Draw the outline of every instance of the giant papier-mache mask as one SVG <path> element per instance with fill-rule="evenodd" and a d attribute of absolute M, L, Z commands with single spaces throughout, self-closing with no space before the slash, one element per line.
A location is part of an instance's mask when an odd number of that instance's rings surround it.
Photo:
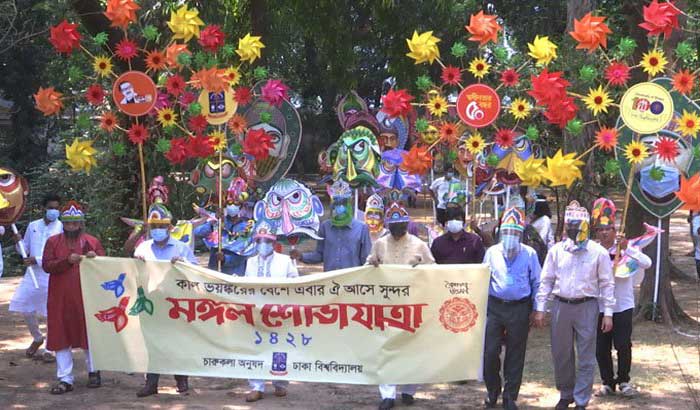
<path fill-rule="evenodd" d="M 366 225 L 367 225 L 370 232 L 374 234 L 381 232 L 384 228 L 384 205 L 382 197 L 375 193 L 368 198 L 366 202 L 365 212 L 364 216 Z"/>
<path fill-rule="evenodd" d="M 269 189 L 264 198 L 256 203 L 254 210 L 255 219 L 258 224 L 264 221 L 275 228 L 275 234 L 279 236 L 293 236 L 303 234 L 316 239 L 322 239 L 317 234 L 320 223 L 320 217 L 324 212 L 323 206 L 318 197 L 311 192 L 309 188 L 296 180 L 283 178 Z"/>
<path fill-rule="evenodd" d="M 19 218 L 24 210 L 26 204 L 26 200 L 29 190 L 27 182 L 24 178 L 15 171 L 6 167 L 0 167 L 0 225 L 9 225 L 15 223 Z"/>
<path fill-rule="evenodd" d="M 335 180 L 342 179 L 349 183 L 351 187 L 368 186 L 376 186 L 377 184 L 375 180 L 379 172 L 379 165 L 380 151 L 375 134 L 367 128 L 362 126 L 359 126 L 350 130 L 344 132 L 340 137 L 337 157 L 334 166 L 334 174 L 333 176 Z"/>

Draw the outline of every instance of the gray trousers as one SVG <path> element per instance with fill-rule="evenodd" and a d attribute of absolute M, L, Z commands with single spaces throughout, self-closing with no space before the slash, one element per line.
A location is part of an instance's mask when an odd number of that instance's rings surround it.
<path fill-rule="evenodd" d="M 567 304 L 555 299 L 552 304 L 551 315 L 551 345 L 555 374 L 556 387 L 559 391 L 561 399 L 575 400 L 576 405 L 586 406 L 591 398 L 596 362 L 596 340 L 599 308 L 598 303 L 595 299 L 579 304 Z M 575 350 L 578 355 L 578 363 L 576 363 Z"/>
<path fill-rule="evenodd" d="M 488 395 L 491 400 L 495 401 L 501 393 L 502 383 L 500 372 L 501 365 L 500 356 L 502 345 L 505 344 L 506 349 L 503 370 L 503 378 L 505 382 L 503 386 L 503 399 L 517 401 L 522 379 L 529 327 L 529 316 L 532 310 L 532 304 L 528 302 L 516 304 L 502 304 L 489 297 L 487 312 L 483 372 Z"/>

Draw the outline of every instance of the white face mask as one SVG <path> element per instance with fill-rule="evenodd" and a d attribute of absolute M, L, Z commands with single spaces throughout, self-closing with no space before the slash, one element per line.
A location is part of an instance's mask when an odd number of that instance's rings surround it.
<path fill-rule="evenodd" d="M 446 222 L 446 227 L 449 233 L 457 233 L 463 230 L 464 228 L 464 222 L 460 220 L 450 220 Z"/>

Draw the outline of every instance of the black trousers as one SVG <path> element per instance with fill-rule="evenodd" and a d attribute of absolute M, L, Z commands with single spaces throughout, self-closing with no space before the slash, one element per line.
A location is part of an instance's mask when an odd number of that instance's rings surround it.
<path fill-rule="evenodd" d="M 146 376 L 146 384 L 149 385 L 153 385 L 157 386 L 159 381 L 160 375 L 161 374 L 151 373 L 147 373 Z M 188 376 L 175 375 L 174 378 L 177 382 L 181 380 L 187 381 L 188 377 Z"/>
<path fill-rule="evenodd" d="M 600 371 L 603 384 L 610 386 L 614 391 L 617 384 L 629 382 L 632 357 L 632 344 L 631 340 L 632 328 L 633 309 L 629 309 L 622 312 L 613 314 L 613 330 L 604 334 L 600 329 L 600 325 L 602 321 L 603 315 L 599 315 L 599 326 L 597 336 L 597 344 L 596 353 L 597 361 Z M 617 375 L 615 379 L 614 372 L 612 354 L 612 350 L 613 344 L 617 353 L 618 364 Z"/>
<path fill-rule="evenodd" d="M 517 400 L 522 379 L 529 327 L 529 317 L 532 310 L 531 301 L 515 304 L 503 304 L 489 297 L 487 312 L 484 357 L 484 378 L 489 398 L 495 400 L 503 391 L 503 399 Z M 502 381 L 500 373 L 501 363 L 500 359 L 501 347 L 504 343 L 506 348 L 503 372 L 504 383 L 502 392 Z"/>

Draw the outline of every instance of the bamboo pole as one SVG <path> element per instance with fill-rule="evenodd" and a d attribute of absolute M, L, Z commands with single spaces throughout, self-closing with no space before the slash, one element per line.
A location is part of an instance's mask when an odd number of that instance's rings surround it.
<path fill-rule="evenodd" d="M 223 225 L 225 217 L 223 207 L 223 187 L 222 185 L 223 181 L 222 170 L 223 154 L 221 148 L 218 152 L 219 163 L 218 176 L 218 229 L 218 244 L 217 263 L 218 271 L 221 272 L 222 268 L 222 262 L 220 258 L 222 251 L 223 240 L 222 235 Z"/>

